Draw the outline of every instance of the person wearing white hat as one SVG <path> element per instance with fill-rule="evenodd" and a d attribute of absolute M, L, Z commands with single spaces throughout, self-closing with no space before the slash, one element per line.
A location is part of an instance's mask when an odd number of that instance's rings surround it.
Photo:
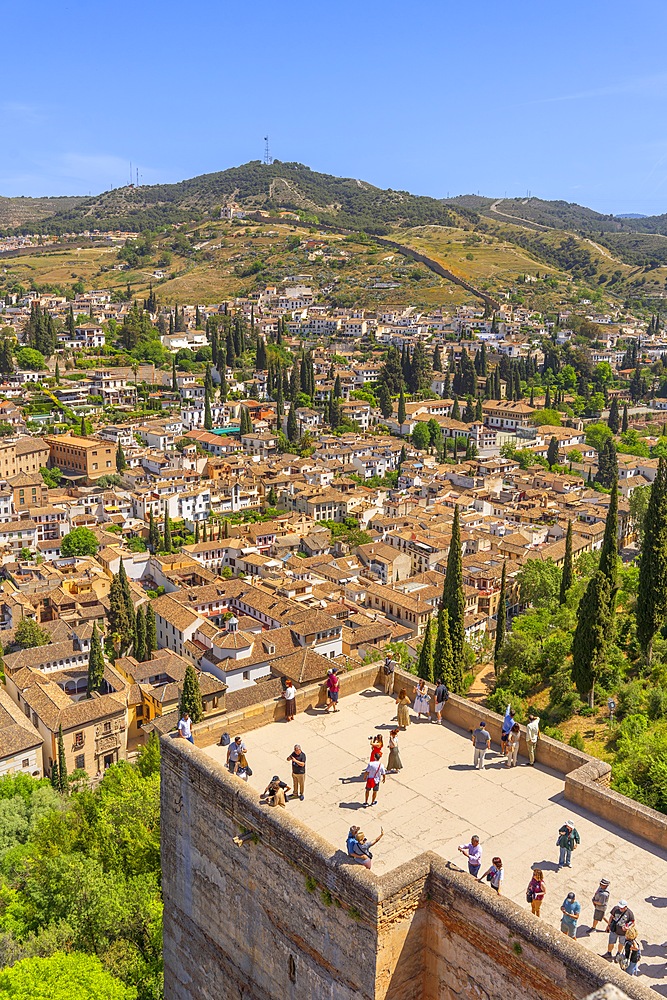
<path fill-rule="evenodd" d="M 558 838 L 555 845 L 559 847 L 559 867 L 571 867 L 571 859 L 572 851 L 576 849 L 580 842 L 580 836 L 571 819 L 567 819 L 563 825 L 559 830 Z"/>
<path fill-rule="evenodd" d="M 612 908 L 607 923 L 609 934 L 607 951 L 605 957 L 609 958 L 613 958 L 613 945 L 617 944 L 616 958 L 620 955 L 625 945 L 625 933 L 635 922 L 635 917 L 633 912 L 628 906 L 627 900 L 621 899 L 616 906 Z"/>

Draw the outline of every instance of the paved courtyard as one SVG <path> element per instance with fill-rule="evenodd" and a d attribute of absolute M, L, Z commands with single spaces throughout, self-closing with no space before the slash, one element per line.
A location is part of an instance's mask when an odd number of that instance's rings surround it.
<path fill-rule="evenodd" d="M 606 950 L 606 933 L 585 934 L 592 920 L 591 898 L 602 876 L 611 880 L 611 906 L 624 897 L 635 912 L 642 946 L 641 982 L 667 998 L 667 844 L 663 850 L 563 800 L 563 776 L 539 765 L 531 768 L 521 756 L 517 768 L 507 769 L 496 748 L 487 757 L 486 771 L 472 769 L 473 750 L 468 733 L 421 719 L 398 736 L 403 768 L 397 775 L 388 775 L 374 807 L 364 807 L 364 780 L 360 775 L 369 758 L 369 736 L 382 731 L 386 748 L 395 713 L 395 702 L 375 688 L 341 699 L 339 713 L 327 715 L 323 710 L 300 713 L 292 723 L 281 721 L 250 732 L 245 739 L 248 761 L 254 772 L 249 784 L 261 792 L 275 773 L 291 785 L 291 766 L 285 759 L 298 742 L 307 755 L 305 801 L 289 800 L 287 809 L 329 841 L 333 850 L 344 849 L 349 826 L 356 823 L 373 840 L 384 826 L 384 837 L 374 849 L 373 870 L 380 876 L 425 850 L 431 850 L 466 869 L 466 861 L 456 848 L 478 833 L 484 851 L 482 872 L 496 854 L 503 858 L 505 877 L 502 892 L 525 907 L 525 890 L 535 864 L 544 870 L 547 891 L 541 918 L 558 927 L 562 900 L 573 889 L 583 907 L 578 935 L 582 945 L 600 954 Z M 566 818 L 573 819 L 583 841 L 573 856 L 573 869 L 557 869 L 556 833 Z M 224 763 L 227 748 L 214 746 L 205 751 Z"/>

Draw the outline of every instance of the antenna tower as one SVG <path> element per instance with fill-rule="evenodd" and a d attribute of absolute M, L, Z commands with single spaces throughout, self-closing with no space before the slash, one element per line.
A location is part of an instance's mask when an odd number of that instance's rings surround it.
<path fill-rule="evenodd" d="M 263 161 L 265 165 L 269 165 L 272 163 L 272 159 L 270 155 L 269 141 L 269 137 L 268 135 L 264 137 L 265 146 L 264 147 L 264 159 Z"/>

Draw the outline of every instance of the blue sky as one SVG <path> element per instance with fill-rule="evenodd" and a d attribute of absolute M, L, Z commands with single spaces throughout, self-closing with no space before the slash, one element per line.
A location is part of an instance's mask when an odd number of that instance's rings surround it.
<path fill-rule="evenodd" d="M 377 185 L 440 197 L 471 192 L 497 196 L 526 195 L 577 201 L 603 212 L 667 212 L 667 63 L 664 46 L 667 5 L 660 2 L 625 3 L 560 0 L 556 3 L 486 0 L 473 5 L 446 0 L 301 2 L 194 0 L 188 4 L 149 0 L 32 2 L 28 19 L 24 3 L 8 0 L 3 6 L 3 85 L 0 91 L 0 119 L 4 154 L 0 159 L 0 195 L 88 194 L 127 182 L 131 160 L 144 183 L 169 182 L 261 158 L 267 132 L 275 158 L 300 162 L 325 172 L 363 178 Z"/>

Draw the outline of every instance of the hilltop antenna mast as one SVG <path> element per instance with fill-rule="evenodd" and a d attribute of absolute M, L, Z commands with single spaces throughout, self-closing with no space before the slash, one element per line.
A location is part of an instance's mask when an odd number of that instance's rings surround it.
<path fill-rule="evenodd" d="M 132 184 L 132 164 L 130 160 L 130 166 L 129 181 L 130 187 Z"/>
<path fill-rule="evenodd" d="M 272 159 L 270 155 L 269 141 L 269 137 L 267 134 L 264 138 L 265 147 L 264 148 L 264 164 L 269 166 L 272 162 Z"/>
<path fill-rule="evenodd" d="M 138 188 L 139 184 L 139 177 L 138 166 L 136 169 L 136 185 Z"/>

